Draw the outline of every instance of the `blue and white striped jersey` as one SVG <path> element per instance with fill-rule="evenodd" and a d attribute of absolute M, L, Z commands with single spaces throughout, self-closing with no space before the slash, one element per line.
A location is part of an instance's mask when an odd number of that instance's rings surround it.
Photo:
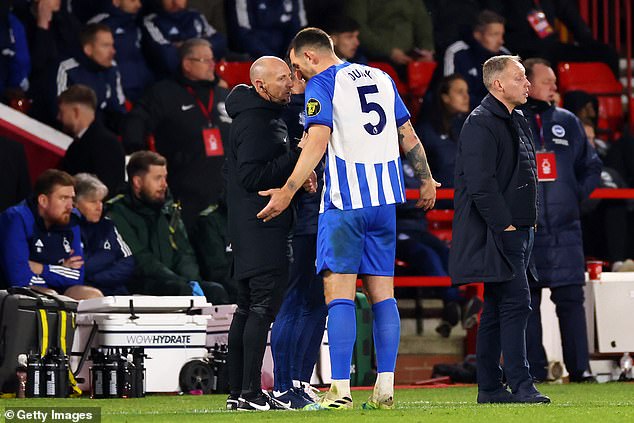
<path fill-rule="evenodd" d="M 324 172 L 324 185 L 320 212 L 333 208 L 348 210 L 404 202 L 405 195 L 401 161 L 400 162 L 397 128 L 409 120 L 410 116 L 391 78 L 382 70 L 362 65 L 345 62 L 329 68 L 309 80 L 306 89 L 306 129 L 315 124 L 331 127 L 331 134 L 326 155 L 326 164 Z"/>

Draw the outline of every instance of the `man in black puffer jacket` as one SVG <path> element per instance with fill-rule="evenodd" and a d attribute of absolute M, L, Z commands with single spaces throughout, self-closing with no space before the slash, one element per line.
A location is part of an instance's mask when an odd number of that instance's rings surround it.
<path fill-rule="evenodd" d="M 580 121 L 570 112 L 555 106 L 556 77 L 548 61 L 536 58 L 524 61 L 528 78 L 531 83 L 528 102 L 522 109 L 532 125 L 533 138 L 538 150 L 543 150 L 545 158 L 550 152 L 554 153 L 555 164 L 550 164 L 551 173 L 556 166 L 556 178 L 545 181 L 541 177 L 539 186 L 540 210 L 533 254 L 540 280 L 531 283 L 531 312 L 527 328 L 527 356 L 533 377 L 545 381 L 549 364 L 542 343 L 542 327 L 540 309 L 542 288 L 549 287 L 551 292 L 550 298 L 555 303 L 561 333 L 564 361 L 572 382 L 594 381 L 590 372 L 583 288 L 585 281 L 583 244 L 580 219 L 580 203 L 599 185 L 602 166 L 594 148 L 589 144 Z"/>
<path fill-rule="evenodd" d="M 535 152 L 530 129 L 522 113 L 516 107 L 526 102 L 529 84 L 517 56 L 496 56 L 486 61 L 483 68 L 483 79 L 489 93 L 466 120 L 459 139 L 455 173 L 455 212 L 449 270 L 454 284 L 484 282 L 484 305 L 477 337 L 477 353 L 478 403 L 548 403 L 550 399 L 538 392 L 534 385 L 526 359 L 525 330 L 531 309 L 528 277 L 535 277 L 534 268 L 529 267 L 538 208 Z M 511 392 L 502 384 L 501 354 L 504 358 L 504 373 Z"/>
<path fill-rule="evenodd" d="M 287 127 L 282 118 L 284 108 L 290 101 L 292 83 L 288 66 L 281 59 L 265 56 L 255 61 L 250 72 L 252 86 L 237 85 L 226 99 L 227 112 L 233 119 L 226 153 L 228 174 L 227 187 L 229 232 L 234 254 L 233 275 L 238 284 L 237 306 L 229 334 L 229 362 L 231 394 L 227 402 L 227 407 L 248 410 L 266 410 L 279 407 L 279 403 L 263 394 L 261 388 L 261 367 L 267 339 L 268 330 L 280 307 L 288 280 L 288 239 L 293 220 L 293 210 L 287 210 L 274 220 L 265 222 L 256 218 L 257 213 L 266 206 L 269 198 L 260 196 L 259 192 L 283 185 L 292 172 L 300 153 L 300 148 L 290 148 Z"/>

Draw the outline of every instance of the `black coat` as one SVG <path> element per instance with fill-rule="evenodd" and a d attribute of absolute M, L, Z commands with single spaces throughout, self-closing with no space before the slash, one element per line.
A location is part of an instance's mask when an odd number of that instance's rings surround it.
<path fill-rule="evenodd" d="M 156 150 L 166 158 L 168 167 L 168 183 L 175 199 L 181 203 L 183 220 L 188 228 L 192 226 L 196 216 L 210 205 L 216 203 L 221 195 L 224 184 L 222 170 L 225 160 L 224 156 L 207 155 L 203 141 L 203 129 L 209 127 L 210 123 L 199 106 L 194 96 L 186 89 L 190 86 L 203 105 L 207 107 L 210 93 L 214 95 L 210 124 L 219 129 L 223 145 L 228 142 L 229 125 L 231 121 L 225 110 L 225 99 L 229 91 L 219 86 L 214 82 L 189 80 L 180 75 L 173 79 L 163 80 L 150 87 L 146 93 L 127 116 L 123 134 L 124 147 L 128 153 L 139 150 L 147 149 L 146 136 L 150 133 L 154 134 Z M 228 147 L 222 146 L 225 153 Z"/>
<path fill-rule="evenodd" d="M 291 207 L 274 219 L 265 223 L 256 217 L 257 213 L 267 205 L 269 198 L 258 195 L 258 191 L 281 187 L 289 177 L 299 157 L 299 148 L 290 148 L 287 127 L 282 118 L 284 107 L 261 98 L 251 86 L 237 85 L 227 97 L 226 103 L 227 111 L 233 119 L 230 131 L 228 148 L 226 152 L 228 173 L 227 180 L 229 232 L 234 254 L 234 278 L 239 279 L 248 278 L 259 274 L 273 272 L 288 265 L 287 258 L 287 240 L 293 221 L 293 213 Z"/>
<path fill-rule="evenodd" d="M 511 263 L 503 253 L 502 232 L 512 223 L 511 204 L 516 190 L 520 157 L 518 137 L 510 119 L 519 123 L 526 134 L 530 134 L 530 129 L 520 110 L 515 110 L 510 114 L 502 103 L 489 94 L 483 100 L 480 106 L 473 110 L 465 122 L 459 139 L 454 180 L 455 184 L 453 233 L 449 264 L 449 272 L 454 284 L 477 282 L 499 282 L 509 280 L 514 277 Z M 535 279 L 534 266 L 530 266 L 530 272 Z"/>
<path fill-rule="evenodd" d="M 98 121 L 94 121 L 80 138 L 75 138 L 67 150 L 60 167 L 72 175 L 77 173 L 84 172 L 96 175 L 108 188 L 110 196 L 114 196 L 124 183 L 125 163 L 125 155 L 121 144 L 114 133 L 110 132 L 105 126 Z"/>

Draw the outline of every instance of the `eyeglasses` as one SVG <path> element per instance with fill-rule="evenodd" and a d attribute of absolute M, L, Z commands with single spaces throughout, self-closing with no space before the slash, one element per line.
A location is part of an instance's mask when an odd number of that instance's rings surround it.
<path fill-rule="evenodd" d="M 190 57 L 185 59 L 189 60 L 194 61 L 206 64 L 210 64 L 215 62 L 215 59 L 213 58 L 200 58 Z"/>

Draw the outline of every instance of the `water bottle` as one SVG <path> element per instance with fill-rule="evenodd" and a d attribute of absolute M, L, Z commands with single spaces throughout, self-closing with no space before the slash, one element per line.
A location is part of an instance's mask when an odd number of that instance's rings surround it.
<path fill-rule="evenodd" d="M 17 386 L 16 387 L 16 398 L 26 398 L 27 369 L 27 354 L 18 354 L 18 365 L 16 371 Z"/>
<path fill-rule="evenodd" d="M 27 357 L 27 367 L 26 394 L 26 398 L 37 398 L 43 396 L 42 388 L 43 374 L 43 370 L 41 357 L 39 354 L 31 353 Z"/>
<path fill-rule="evenodd" d="M 136 389 L 136 393 L 135 397 L 140 398 L 145 397 L 146 389 L 146 381 L 145 374 L 144 359 L 148 356 L 144 352 L 144 347 L 136 347 L 131 349 L 131 352 L 133 356 L 133 361 L 136 381 L 135 382 Z"/>
<path fill-rule="evenodd" d="M 118 365 L 119 356 L 114 350 L 110 350 L 106 356 L 105 362 L 104 366 L 107 377 L 105 381 L 106 383 L 105 388 L 106 398 L 116 398 L 118 395 L 118 371 L 119 363 Z"/>
<path fill-rule="evenodd" d="M 627 380 L 631 379 L 631 375 L 633 363 L 632 357 L 630 356 L 629 352 L 625 352 L 620 360 L 620 364 L 621 374 L 619 380 Z"/>
<path fill-rule="evenodd" d="M 91 398 L 100 399 L 105 398 L 105 369 L 104 365 L 105 357 L 101 349 L 91 349 L 90 358 L 93 364 L 90 368 L 90 374 Z"/>

